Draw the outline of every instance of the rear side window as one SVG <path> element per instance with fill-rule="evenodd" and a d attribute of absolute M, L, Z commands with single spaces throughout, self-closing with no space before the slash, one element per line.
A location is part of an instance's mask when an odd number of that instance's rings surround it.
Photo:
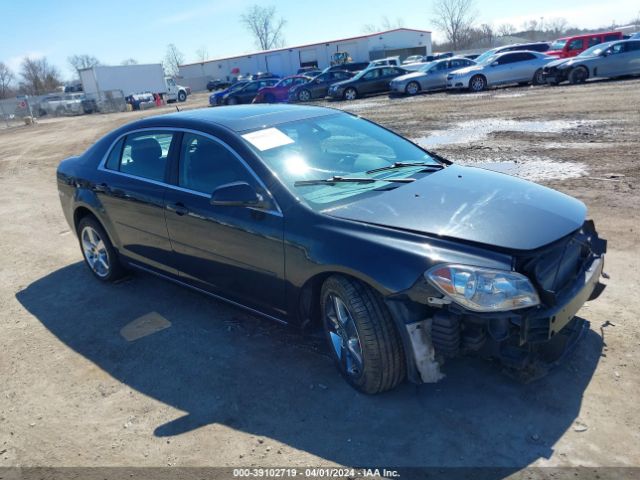
<path fill-rule="evenodd" d="M 593 37 L 588 39 L 588 47 L 591 47 L 601 43 L 601 38 L 599 37 Z"/>
<path fill-rule="evenodd" d="M 627 45 L 627 51 L 640 51 L 640 41 L 632 41 L 634 42 L 629 42 L 625 45 Z"/>
<path fill-rule="evenodd" d="M 195 134 L 185 134 L 182 142 L 179 173 L 179 186 L 187 189 L 206 194 L 211 194 L 220 186 L 234 182 L 241 181 L 254 184 L 254 180 L 246 168 L 229 149 L 220 143 L 209 138 Z"/>
<path fill-rule="evenodd" d="M 173 137 L 173 133 L 163 132 L 142 132 L 129 135 L 125 138 L 118 168 L 120 172 L 135 176 L 157 181 L 164 181 L 166 164 Z"/>
<path fill-rule="evenodd" d="M 124 138 L 122 138 L 114 145 L 109 155 L 105 164 L 105 168 L 112 170 L 119 170 L 120 159 L 121 157 L 123 144 L 124 142 Z"/>

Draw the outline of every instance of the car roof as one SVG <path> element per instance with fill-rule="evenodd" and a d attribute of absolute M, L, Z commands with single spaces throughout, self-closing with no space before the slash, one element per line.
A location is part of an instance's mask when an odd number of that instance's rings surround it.
<path fill-rule="evenodd" d="M 193 128 L 200 130 L 210 127 L 220 126 L 239 132 L 270 127 L 284 123 L 334 114 L 338 112 L 334 109 L 311 106 L 279 104 L 245 104 L 247 105 L 227 106 L 197 109 L 146 118 L 130 125 L 136 128 L 159 127 Z"/>

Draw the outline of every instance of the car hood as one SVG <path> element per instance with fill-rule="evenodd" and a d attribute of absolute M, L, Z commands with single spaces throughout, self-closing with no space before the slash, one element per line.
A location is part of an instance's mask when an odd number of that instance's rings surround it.
<path fill-rule="evenodd" d="M 473 72 L 482 70 L 483 69 L 481 65 L 474 65 L 470 66 L 455 70 L 449 73 L 456 75 L 454 74 L 468 74 Z"/>
<path fill-rule="evenodd" d="M 393 79 L 393 81 L 398 82 L 410 81 L 410 80 L 414 79 L 418 79 L 426 76 L 426 74 L 422 72 L 413 72 L 411 73 L 405 74 L 397 77 Z"/>
<path fill-rule="evenodd" d="M 509 250 L 532 250 L 553 242 L 580 228 L 585 220 L 586 208 L 582 202 L 559 192 L 525 180 L 476 167 L 465 167 L 453 165 L 428 175 L 410 184 L 325 211 L 330 216 L 388 227 L 481 244 Z"/>
<path fill-rule="evenodd" d="M 544 51 L 545 55 L 551 56 L 555 56 L 558 57 L 562 55 L 564 51 L 560 50 L 549 50 L 545 52 Z"/>

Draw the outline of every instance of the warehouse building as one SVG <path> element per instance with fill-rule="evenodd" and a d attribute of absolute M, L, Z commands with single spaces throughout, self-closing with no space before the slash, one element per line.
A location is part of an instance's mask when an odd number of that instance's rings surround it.
<path fill-rule="evenodd" d="M 330 65 L 331 55 L 337 52 L 347 52 L 354 62 L 363 62 L 393 56 L 405 57 L 416 54 L 430 55 L 432 51 L 430 31 L 405 28 L 398 28 L 391 30 L 354 37 L 299 46 L 295 46 L 182 65 L 179 67 L 180 83 L 190 86 L 194 91 L 204 90 L 207 82 L 213 79 L 223 79 L 230 80 L 237 75 L 261 72 L 269 72 L 282 76 L 295 74 L 300 67 L 317 67 L 322 69 Z"/>

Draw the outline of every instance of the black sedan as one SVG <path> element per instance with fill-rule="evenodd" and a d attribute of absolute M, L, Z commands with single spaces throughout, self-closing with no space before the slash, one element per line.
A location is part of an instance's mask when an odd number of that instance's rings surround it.
<path fill-rule="evenodd" d="M 539 372 L 551 358 L 541 350 L 566 351 L 578 337 L 585 322 L 574 316 L 585 301 L 598 296 L 606 242 L 599 238 L 582 202 L 537 184 L 479 168 L 459 166 L 426 151 L 409 140 L 362 118 L 331 109 L 282 105 L 251 105 L 190 111 L 141 119 L 106 135 L 82 155 L 62 161 L 57 171 L 59 194 L 65 218 L 76 233 L 85 262 L 97 280 L 114 281 L 131 268 L 148 272 L 279 322 L 322 330 L 339 371 L 353 387 L 370 394 L 394 388 L 406 377 L 415 382 L 439 381 L 443 359 L 467 353 L 496 357 L 513 370 Z"/>
<path fill-rule="evenodd" d="M 215 80 L 211 80 L 207 83 L 206 88 L 209 92 L 211 92 L 215 90 L 219 90 L 228 88 L 232 84 L 228 81 L 219 79 L 213 79 Z"/>
<path fill-rule="evenodd" d="M 227 93 L 222 96 L 221 103 L 225 105 L 231 105 L 251 103 L 259 90 L 262 88 L 275 85 L 279 80 L 279 78 L 270 78 L 261 80 L 249 81 L 241 87 L 236 89 L 230 89 Z"/>
<path fill-rule="evenodd" d="M 328 70 L 317 76 L 305 84 L 299 85 L 291 89 L 289 93 L 289 102 L 304 102 L 319 98 L 324 98 L 327 94 L 328 89 L 332 84 L 352 77 L 354 75 L 350 72 L 345 70 Z"/>
<path fill-rule="evenodd" d="M 399 76 L 404 75 L 411 72 L 399 67 L 389 66 L 380 66 L 366 69 L 360 72 L 350 79 L 333 84 L 328 90 L 328 96 L 334 99 L 354 100 L 359 97 L 365 95 L 386 92 L 390 91 L 390 81 Z"/>

